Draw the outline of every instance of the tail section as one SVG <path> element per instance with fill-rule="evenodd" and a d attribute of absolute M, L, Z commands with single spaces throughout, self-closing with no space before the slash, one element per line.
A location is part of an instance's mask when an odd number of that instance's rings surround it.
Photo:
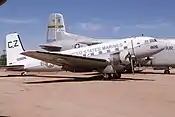
<path fill-rule="evenodd" d="M 15 64 L 18 60 L 18 56 L 19 57 L 21 52 L 25 51 L 21 42 L 20 37 L 18 33 L 13 33 L 6 35 L 6 46 L 7 60 L 7 66 Z"/>
<path fill-rule="evenodd" d="M 52 13 L 49 17 L 49 21 L 47 35 L 47 42 L 52 42 L 56 40 L 61 40 L 61 35 L 65 33 L 66 31 L 64 21 L 63 15 L 59 13 Z"/>

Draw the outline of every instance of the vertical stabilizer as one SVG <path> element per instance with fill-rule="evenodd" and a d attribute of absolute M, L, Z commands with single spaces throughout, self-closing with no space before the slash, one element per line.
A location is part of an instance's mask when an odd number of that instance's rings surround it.
<path fill-rule="evenodd" d="M 21 42 L 20 37 L 18 33 L 13 33 L 6 35 L 6 46 L 7 60 L 7 66 L 10 65 L 12 65 L 17 62 L 17 60 L 21 52 L 25 51 Z"/>
<path fill-rule="evenodd" d="M 47 42 L 52 42 L 56 40 L 60 40 L 62 39 L 61 37 L 63 36 L 60 36 L 66 32 L 64 21 L 63 15 L 59 13 L 53 13 L 49 16 L 49 20 L 47 34 Z"/>

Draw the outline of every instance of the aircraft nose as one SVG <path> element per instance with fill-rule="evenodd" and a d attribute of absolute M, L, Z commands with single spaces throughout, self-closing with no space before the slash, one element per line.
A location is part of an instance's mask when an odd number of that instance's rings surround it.
<path fill-rule="evenodd" d="M 158 51 L 159 49 L 160 51 L 164 49 L 166 46 L 166 44 L 162 42 L 157 42 L 158 47 Z"/>
<path fill-rule="evenodd" d="M 166 46 L 166 44 L 162 42 L 159 42 L 159 45 L 160 49 L 164 49 Z"/>
<path fill-rule="evenodd" d="M 158 42 L 147 43 L 149 44 L 144 44 L 140 46 L 135 48 L 134 51 L 135 55 L 141 58 L 144 57 L 151 56 L 160 52 L 163 50 L 164 50 L 164 49 L 166 46 L 166 44 L 160 41 L 156 41 Z"/>
<path fill-rule="evenodd" d="M 166 46 L 166 44 L 160 41 L 156 42 L 150 44 L 150 49 L 152 52 L 152 54 L 154 54 L 158 53 L 163 50 L 164 50 L 164 49 Z"/>

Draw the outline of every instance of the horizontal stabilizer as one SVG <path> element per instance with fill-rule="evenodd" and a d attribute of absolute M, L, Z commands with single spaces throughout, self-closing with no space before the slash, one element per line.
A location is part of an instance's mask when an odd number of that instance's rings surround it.
<path fill-rule="evenodd" d="M 11 65 L 3 67 L 5 70 L 10 71 L 19 71 L 24 70 L 24 65 Z"/>
<path fill-rule="evenodd" d="M 88 45 L 89 46 L 99 44 L 103 43 L 99 41 L 82 41 L 84 42 L 79 42 L 79 43 Z"/>
<path fill-rule="evenodd" d="M 49 44 L 40 44 L 39 46 L 43 49 L 49 51 L 60 51 L 62 47 L 62 46 L 55 45 L 51 44 L 53 45 Z"/>

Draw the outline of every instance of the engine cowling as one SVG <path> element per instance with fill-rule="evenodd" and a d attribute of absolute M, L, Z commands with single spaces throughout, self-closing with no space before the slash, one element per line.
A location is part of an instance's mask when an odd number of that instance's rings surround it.
<path fill-rule="evenodd" d="M 127 68 L 129 64 L 130 66 L 130 58 L 131 56 L 128 51 L 124 51 L 116 53 L 110 55 L 109 61 L 110 59 L 110 64 L 104 69 L 104 73 L 111 73 L 120 72 L 124 72 L 126 68 L 126 66 Z"/>

